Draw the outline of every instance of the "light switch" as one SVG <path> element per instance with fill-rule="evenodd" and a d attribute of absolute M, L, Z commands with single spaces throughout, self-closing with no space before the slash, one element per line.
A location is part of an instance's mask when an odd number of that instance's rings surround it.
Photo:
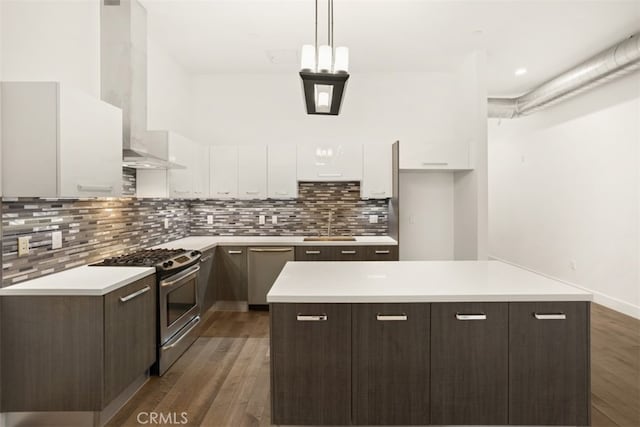
<path fill-rule="evenodd" d="M 266 222 L 266 220 L 265 215 L 260 215 L 259 218 L 259 223 L 260 225 L 264 225 Z"/>
<path fill-rule="evenodd" d="M 213 223 L 213 215 L 207 215 L 207 223 L 208 225 L 212 225 Z"/>
<path fill-rule="evenodd" d="M 273 215 L 271 219 L 272 224 L 274 225 L 278 224 L 278 219 L 277 215 Z"/>
<path fill-rule="evenodd" d="M 369 223 L 374 224 L 378 223 L 378 215 L 369 215 Z"/>
<path fill-rule="evenodd" d="M 27 236 L 23 237 L 19 237 L 18 240 L 18 256 L 24 256 L 29 254 L 30 248 L 29 242 L 31 237 L 30 236 Z"/>
<path fill-rule="evenodd" d="M 53 232 L 52 233 L 52 249 L 58 249 L 62 247 L 62 232 L 60 231 L 55 231 Z"/>
<path fill-rule="evenodd" d="M 166 218 L 164 220 L 164 228 L 167 229 L 169 228 L 169 220 L 170 219 Z"/>

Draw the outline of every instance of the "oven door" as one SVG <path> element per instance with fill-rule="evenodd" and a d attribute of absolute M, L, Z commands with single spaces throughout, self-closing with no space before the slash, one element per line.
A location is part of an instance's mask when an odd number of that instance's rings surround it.
<path fill-rule="evenodd" d="M 200 304 L 198 294 L 198 272 L 200 268 L 197 264 L 191 267 L 165 279 L 160 282 L 159 291 L 160 345 L 163 345 L 181 330 L 185 326 L 196 317 L 200 315 Z"/>

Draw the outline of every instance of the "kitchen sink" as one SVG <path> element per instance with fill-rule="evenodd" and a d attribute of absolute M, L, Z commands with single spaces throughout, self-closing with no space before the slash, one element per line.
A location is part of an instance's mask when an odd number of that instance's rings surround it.
<path fill-rule="evenodd" d="M 302 240 L 307 241 L 356 241 L 356 238 L 351 236 L 314 236 L 312 237 L 306 237 Z"/>

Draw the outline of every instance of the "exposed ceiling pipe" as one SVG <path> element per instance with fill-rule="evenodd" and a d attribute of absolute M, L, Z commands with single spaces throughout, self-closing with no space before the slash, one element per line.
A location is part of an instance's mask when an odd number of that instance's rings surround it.
<path fill-rule="evenodd" d="M 529 92 L 515 98 L 488 98 L 488 117 L 493 118 L 514 118 L 535 112 L 624 75 L 634 71 L 640 69 L 640 33 L 637 33 L 590 58 L 573 68 L 546 82 Z"/>

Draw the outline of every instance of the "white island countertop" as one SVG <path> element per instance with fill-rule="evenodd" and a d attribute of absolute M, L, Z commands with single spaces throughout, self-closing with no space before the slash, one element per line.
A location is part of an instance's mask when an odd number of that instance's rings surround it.
<path fill-rule="evenodd" d="M 57 273 L 30 280 L 0 289 L 0 296 L 62 296 L 66 295 L 81 296 L 101 296 L 155 273 L 155 268 L 147 267 L 130 267 L 82 266 Z"/>
<path fill-rule="evenodd" d="M 507 302 L 530 301 L 592 301 L 592 293 L 499 261 L 428 261 L 344 262 L 288 262 L 267 295 L 268 303 L 348 303 L 413 302 Z"/>
<path fill-rule="evenodd" d="M 398 245 L 397 241 L 388 236 L 354 236 L 356 241 L 304 241 L 304 236 L 191 236 L 155 246 L 153 248 L 179 249 L 187 249 L 204 251 L 222 245 L 249 246 L 354 246 L 383 245 Z"/>

